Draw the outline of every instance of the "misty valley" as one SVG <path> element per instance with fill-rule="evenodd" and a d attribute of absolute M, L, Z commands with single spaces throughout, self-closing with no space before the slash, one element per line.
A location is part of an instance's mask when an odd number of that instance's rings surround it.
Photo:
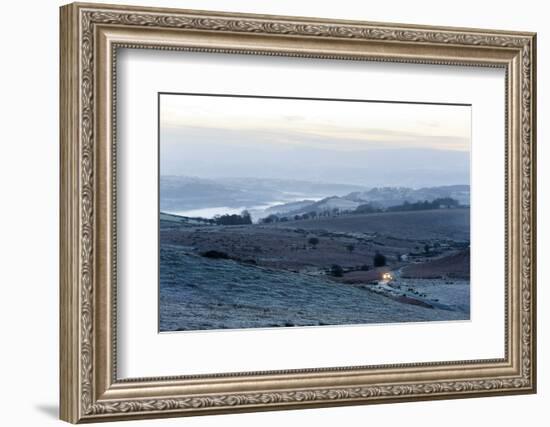
<path fill-rule="evenodd" d="M 180 176 L 160 176 L 160 331 L 311 326 L 454 320 L 468 320 L 470 316 L 470 185 L 451 185 L 419 188 L 395 187 L 376 187 L 284 179 L 238 178 L 203 178 Z"/>

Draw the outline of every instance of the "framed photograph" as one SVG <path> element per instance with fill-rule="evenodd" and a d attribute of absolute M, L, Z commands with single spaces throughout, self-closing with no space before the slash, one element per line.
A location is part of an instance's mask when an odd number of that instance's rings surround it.
<path fill-rule="evenodd" d="M 529 393 L 536 392 L 536 327 L 535 33 L 421 26 L 74 3 L 61 8 L 61 241 L 60 325 L 61 418 L 72 423 L 221 413 Z"/>

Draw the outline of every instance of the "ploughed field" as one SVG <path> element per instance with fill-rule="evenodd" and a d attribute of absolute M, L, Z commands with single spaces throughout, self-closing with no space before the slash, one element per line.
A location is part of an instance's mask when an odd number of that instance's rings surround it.
<path fill-rule="evenodd" d="M 308 326 L 469 319 L 469 209 L 441 209 L 441 210 L 366 214 L 262 224 L 231 226 L 207 225 L 183 219 L 160 217 L 160 331 L 290 326 Z M 376 268 L 372 263 L 376 252 L 386 256 L 386 267 Z M 391 272 L 394 280 L 386 284 L 379 281 L 383 272 Z M 332 271 L 334 265 L 341 267 L 341 274 L 335 276 Z"/>

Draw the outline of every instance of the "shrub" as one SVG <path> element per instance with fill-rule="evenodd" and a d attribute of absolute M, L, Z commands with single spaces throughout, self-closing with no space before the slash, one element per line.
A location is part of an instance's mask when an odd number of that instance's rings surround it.
<path fill-rule="evenodd" d="M 308 243 L 314 247 L 316 247 L 317 244 L 319 244 L 319 239 L 316 237 L 312 237 L 308 239 Z"/>
<path fill-rule="evenodd" d="M 213 250 L 209 250 L 202 253 L 201 252 L 201 256 L 208 258 L 217 259 L 230 259 L 229 255 L 226 253 L 221 251 Z"/>
<path fill-rule="evenodd" d="M 333 265 L 332 266 L 330 272 L 331 275 L 335 277 L 342 277 L 344 272 L 343 268 L 339 265 L 335 264 Z"/>
<path fill-rule="evenodd" d="M 381 267 L 386 265 L 386 258 L 385 256 L 378 252 L 377 252 L 374 257 L 373 262 L 374 266 L 377 267 Z"/>

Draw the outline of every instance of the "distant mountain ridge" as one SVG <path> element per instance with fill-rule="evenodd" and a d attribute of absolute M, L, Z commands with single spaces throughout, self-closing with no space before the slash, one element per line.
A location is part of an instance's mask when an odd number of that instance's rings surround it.
<path fill-rule="evenodd" d="M 164 211 L 181 211 L 194 209 L 224 206 L 232 208 L 241 207 L 250 207 L 278 203 L 292 202 L 311 198 L 315 200 L 333 195 L 341 196 L 353 192 L 360 192 L 368 189 L 357 185 L 277 179 L 249 178 L 219 178 L 213 179 L 183 176 L 160 176 L 160 208 Z"/>
<path fill-rule="evenodd" d="M 368 202 L 383 208 L 399 205 L 407 202 L 411 203 L 423 201 L 432 201 L 439 198 L 450 197 L 456 200 L 462 205 L 470 205 L 470 185 L 451 185 L 449 186 L 440 186 L 415 189 L 404 187 L 379 187 L 360 192 L 353 192 L 343 197 L 346 199 L 365 203 Z"/>
<path fill-rule="evenodd" d="M 277 205 L 270 208 L 269 213 L 274 214 L 278 213 L 283 214 L 296 215 L 300 215 L 313 212 L 317 214 L 337 209 L 340 211 L 352 211 L 363 205 L 368 204 L 375 208 L 383 209 L 408 203 L 424 202 L 425 201 L 431 202 L 437 199 L 445 198 L 449 197 L 458 201 L 459 205 L 469 206 L 470 202 L 470 189 L 469 185 L 452 185 L 417 189 L 413 189 L 405 187 L 389 187 L 375 188 L 359 192 L 352 192 L 343 196 L 331 196 L 310 204 L 304 203 L 307 201 Z M 291 208 L 298 206 L 298 208 L 293 209 Z"/>
<path fill-rule="evenodd" d="M 221 208 L 222 214 L 225 209 L 246 209 L 251 211 L 256 218 L 272 215 L 285 215 L 290 216 L 314 212 L 318 213 L 336 210 L 343 211 L 352 211 L 362 205 L 369 205 L 379 210 L 408 203 L 422 202 L 449 197 L 458 201 L 460 205 L 468 206 L 470 202 L 470 185 L 453 185 L 426 187 L 417 189 L 406 187 L 381 187 L 371 188 L 346 184 L 278 179 L 248 178 L 221 178 L 211 179 L 183 176 L 160 176 L 160 209 L 164 212 L 182 212 L 205 208 Z"/>

